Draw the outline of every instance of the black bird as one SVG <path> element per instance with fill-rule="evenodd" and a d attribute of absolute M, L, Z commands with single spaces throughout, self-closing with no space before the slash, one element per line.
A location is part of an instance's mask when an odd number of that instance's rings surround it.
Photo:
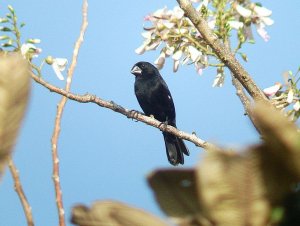
<path fill-rule="evenodd" d="M 131 68 L 131 73 L 135 75 L 135 82 L 134 86 L 135 94 L 140 105 L 146 115 L 149 116 L 153 115 L 155 119 L 172 126 L 176 128 L 176 116 L 175 109 L 172 97 L 167 85 L 160 74 L 157 68 L 148 62 L 138 62 Z M 178 138 L 170 133 L 163 132 L 163 135 L 165 143 L 168 160 L 172 165 L 184 164 L 184 158 L 183 153 L 189 156 L 189 152 L 182 139 Z"/>

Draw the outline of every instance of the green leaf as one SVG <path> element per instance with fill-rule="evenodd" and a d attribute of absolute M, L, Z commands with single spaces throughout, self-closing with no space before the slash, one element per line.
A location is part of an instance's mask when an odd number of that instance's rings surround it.
<path fill-rule="evenodd" d="M 6 17 L 10 19 L 12 19 L 13 18 L 11 14 L 6 14 Z"/>
<path fill-rule="evenodd" d="M 251 44 L 255 44 L 255 40 L 253 39 L 251 39 L 247 41 L 249 42 L 247 43 Z"/>
<path fill-rule="evenodd" d="M 4 47 L 12 47 L 12 44 L 8 43 L 2 43 L 1 46 Z"/>
<path fill-rule="evenodd" d="M 281 221 L 283 219 L 284 215 L 284 208 L 282 207 L 274 207 L 276 208 L 272 209 L 271 215 L 270 219 L 271 217 L 271 222 L 273 223 L 277 223 Z"/>
<path fill-rule="evenodd" d="M 248 62 L 248 58 L 246 54 L 244 53 L 240 53 L 240 54 L 242 58 L 245 62 Z"/>
<path fill-rule="evenodd" d="M 36 44 L 40 43 L 40 39 L 28 39 L 27 38 L 26 43 Z"/>
<path fill-rule="evenodd" d="M 20 28 L 24 27 L 26 25 L 23 21 L 20 25 Z"/>
<path fill-rule="evenodd" d="M 0 40 L 5 40 L 10 39 L 10 37 L 5 35 L 1 36 L 0 35 Z"/>
<path fill-rule="evenodd" d="M 12 6 L 10 5 L 8 5 L 8 8 L 12 15 L 13 14 L 14 16 L 15 12 Z"/>
<path fill-rule="evenodd" d="M 9 21 L 7 18 L 0 18 L 0 23 L 5 23 Z"/>
<path fill-rule="evenodd" d="M 0 27 L 0 30 L 4 32 L 10 32 L 13 30 L 11 28 L 7 27 Z"/>

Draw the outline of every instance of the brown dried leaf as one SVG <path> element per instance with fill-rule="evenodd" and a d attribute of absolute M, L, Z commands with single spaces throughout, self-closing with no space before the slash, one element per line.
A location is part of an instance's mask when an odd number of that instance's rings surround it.
<path fill-rule="evenodd" d="M 256 107 L 253 112 L 253 114 L 256 119 L 257 123 L 261 129 L 262 135 L 264 140 L 269 147 L 267 150 L 269 151 L 269 155 L 271 155 L 278 159 L 281 163 L 281 168 L 286 168 L 289 172 L 295 176 L 298 181 L 300 180 L 300 134 L 296 125 L 291 122 L 280 112 L 274 108 L 266 105 L 262 103 L 258 103 Z"/>
<path fill-rule="evenodd" d="M 269 147 L 265 145 L 251 148 L 242 154 L 236 154 L 232 152 L 227 152 L 209 151 L 202 164 L 198 165 L 197 174 L 197 186 L 199 186 L 199 201 L 203 206 L 203 215 L 219 226 L 232 226 L 230 225 L 241 226 L 247 225 L 256 226 L 263 226 L 268 224 L 272 206 L 276 205 L 282 201 L 290 191 L 293 179 L 290 175 L 286 174 L 280 163 L 277 159 L 270 155 Z"/>
<path fill-rule="evenodd" d="M 206 156 L 202 164 L 198 166 L 197 174 L 197 183 L 199 187 L 199 202 L 204 205 L 205 215 L 219 226 L 229 226 L 233 225 L 238 226 L 250 225 L 253 226 L 264 225 L 270 213 L 270 206 L 268 200 L 266 199 L 260 175 L 257 172 L 255 165 L 251 158 L 235 154 L 211 151 Z"/>
<path fill-rule="evenodd" d="M 79 226 L 155 226 L 168 226 L 163 221 L 156 217 L 140 209 L 130 207 L 122 203 L 114 201 L 102 201 L 100 202 L 95 202 L 91 208 L 81 205 L 75 206 L 72 211 L 72 215 L 71 222 Z"/>
<path fill-rule="evenodd" d="M 172 217 L 175 222 L 181 225 L 209 225 L 211 224 L 200 215 L 201 210 L 201 206 L 197 199 L 197 190 L 195 182 L 195 170 L 190 170 L 167 169 L 163 170 L 159 170 L 155 171 L 149 175 L 148 180 L 149 184 L 153 190 L 155 194 L 156 199 L 159 204 L 161 208 L 168 216 Z"/>
<path fill-rule="evenodd" d="M 30 80 L 29 67 L 28 63 L 24 60 L 22 56 L 16 53 L 1 53 L 0 56 L 0 178 L 2 174 L 8 158 L 11 153 L 16 140 L 17 135 L 19 130 L 21 121 L 24 115 L 25 110 L 27 105 L 30 88 Z"/>

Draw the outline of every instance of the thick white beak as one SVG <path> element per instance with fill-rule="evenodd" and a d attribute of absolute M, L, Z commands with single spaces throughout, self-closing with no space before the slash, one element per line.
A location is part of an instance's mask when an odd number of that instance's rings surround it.
<path fill-rule="evenodd" d="M 136 76 L 141 74 L 142 72 L 142 71 L 138 66 L 134 66 L 131 70 L 131 73 L 135 75 Z"/>

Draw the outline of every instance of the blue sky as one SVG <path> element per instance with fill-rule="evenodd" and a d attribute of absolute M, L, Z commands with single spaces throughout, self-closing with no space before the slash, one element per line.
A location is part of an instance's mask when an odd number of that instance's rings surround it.
<path fill-rule="evenodd" d="M 114 199 L 145 209 L 155 214 L 162 215 L 145 180 L 148 173 L 157 168 L 171 167 L 167 161 L 162 135 L 158 130 L 127 118 L 111 111 L 92 104 L 84 104 L 68 101 L 62 120 L 62 129 L 58 147 L 61 167 L 61 181 L 67 221 L 69 219 L 71 207 L 78 203 L 89 205 L 95 200 Z M 89 1 L 89 26 L 80 53 L 71 91 L 78 94 L 91 93 L 107 100 L 111 100 L 127 108 L 140 110 L 133 91 L 134 76 L 129 73 L 133 64 L 141 60 L 154 62 L 159 52 L 152 52 L 137 56 L 134 51 L 142 42 L 141 34 L 144 16 L 166 5 L 171 8 L 176 5 L 176 1 L 142 1 L 134 0 L 130 2 L 113 0 L 109 1 Z M 178 128 L 188 132 L 195 131 L 200 138 L 226 146 L 243 148 L 260 140 L 248 119 L 243 114 L 243 110 L 228 77 L 223 88 L 211 88 L 215 74 L 214 70 L 205 70 L 202 76 L 197 75 L 192 66 L 182 66 L 177 74 L 172 72 L 172 61 L 168 60 L 166 66 L 161 72 L 169 86 L 176 106 Z M 36 225 L 52 226 L 58 224 L 52 177 L 50 142 L 56 110 L 56 106 L 61 97 L 32 82 L 32 92 L 29 107 L 14 154 L 15 163 L 19 169 L 24 190 L 31 205 Z M 267 44 L 256 35 L 256 44 L 246 46 L 249 62 L 243 64 L 260 87 L 267 87 L 282 79 L 282 72 L 286 70 L 296 70 L 300 64 L 300 43 L 299 17 L 300 1 L 261 1 L 264 5 L 273 11 L 274 25 L 268 29 L 271 39 Z M 23 30 L 23 38 L 40 38 L 43 42 L 39 45 L 43 50 L 40 59 L 49 55 L 71 59 L 74 43 L 77 38 L 81 21 L 81 1 L 1 1 L 0 15 L 6 15 L 8 3 L 15 8 L 19 20 L 27 23 Z M 1 225 L 26 225 L 21 206 L 13 188 L 13 183 L 9 172 L 7 171 L 0 185 L 0 213 Z M 192 155 L 186 159 L 185 167 L 193 167 L 205 152 L 186 141 Z M 51 69 L 46 67 L 43 74 L 44 79 L 57 86 L 64 87 L 64 82 L 58 80 Z"/>

